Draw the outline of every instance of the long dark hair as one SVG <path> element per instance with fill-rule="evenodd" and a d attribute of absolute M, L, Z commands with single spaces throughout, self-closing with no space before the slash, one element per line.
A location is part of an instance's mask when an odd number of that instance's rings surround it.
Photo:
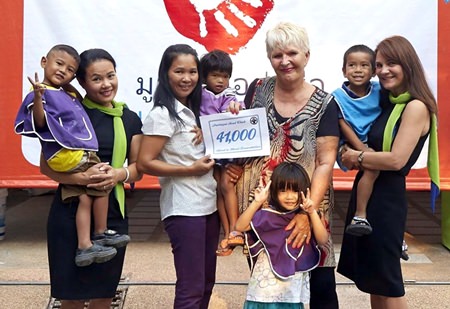
<path fill-rule="evenodd" d="M 178 121 L 183 124 L 183 122 L 176 110 L 175 103 L 175 96 L 170 86 L 168 74 L 170 68 L 175 58 L 180 55 L 185 54 L 194 56 L 197 66 L 198 71 L 200 69 L 200 62 L 197 53 L 193 48 L 186 44 L 176 44 L 168 47 L 163 53 L 158 72 L 158 84 L 155 91 L 154 98 L 154 106 L 165 107 L 168 109 L 170 117 Z M 199 81 L 189 96 L 187 98 L 188 106 L 193 112 L 196 118 L 197 125 L 200 126 L 199 116 L 201 100 L 201 82 Z"/>
<path fill-rule="evenodd" d="M 380 54 L 388 61 L 398 64 L 402 67 L 407 90 L 413 99 L 417 99 L 423 102 L 431 113 L 437 114 L 437 107 L 436 100 L 427 82 L 424 70 L 421 62 L 412 44 L 405 38 L 401 36 L 392 36 L 381 41 L 375 49 L 375 53 Z"/>
<path fill-rule="evenodd" d="M 276 210 L 281 211 L 288 211 L 283 207 L 282 207 L 278 199 L 278 191 L 283 190 L 289 189 L 299 193 L 299 204 L 301 203 L 301 199 L 300 192 L 303 192 L 306 196 L 306 191 L 311 185 L 309 176 L 304 168 L 300 165 L 296 163 L 292 162 L 282 162 L 275 168 L 271 176 L 270 197 L 271 201 L 270 203 Z"/>

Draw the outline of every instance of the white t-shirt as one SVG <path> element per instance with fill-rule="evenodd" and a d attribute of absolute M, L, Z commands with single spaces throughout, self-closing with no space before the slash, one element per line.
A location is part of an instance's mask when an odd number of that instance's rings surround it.
<path fill-rule="evenodd" d="M 204 144 L 194 145 L 193 140 L 195 133 L 190 132 L 196 124 L 194 113 L 180 102 L 176 101 L 176 107 L 178 114 L 185 124 L 183 125 L 170 118 L 168 110 L 164 107 L 155 107 L 151 110 L 143 123 L 142 132 L 146 135 L 153 135 L 170 137 L 157 158 L 170 164 L 189 166 L 205 155 L 205 149 Z M 188 216 L 199 216 L 208 215 L 216 211 L 216 182 L 213 177 L 213 169 L 201 176 L 178 176 L 158 177 L 161 187 L 160 206 L 162 219 L 175 215 Z"/>

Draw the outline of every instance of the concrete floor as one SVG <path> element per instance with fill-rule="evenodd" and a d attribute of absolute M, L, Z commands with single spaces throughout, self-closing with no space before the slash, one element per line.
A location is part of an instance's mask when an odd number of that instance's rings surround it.
<path fill-rule="evenodd" d="M 49 282 L 45 234 L 46 217 L 53 194 L 33 196 L 22 190 L 10 190 L 6 215 L 6 238 L 0 242 L 0 308 L 11 309 L 39 309 L 48 308 L 49 300 Z M 170 246 L 159 219 L 158 197 L 159 191 L 145 191 L 128 192 L 128 204 L 130 208 L 130 233 L 132 240 L 128 247 L 123 274 L 127 281 L 120 286 L 124 289 L 123 309 L 172 308 L 175 277 Z M 435 214 L 431 213 L 426 205 L 428 201 L 428 192 L 411 192 L 406 239 L 409 245 L 410 261 L 402 262 L 409 308 L 450 308 L 450 252 L 440 244 L 439 209 Z M 241 308 L 244 300 L 249 272 L 246 262 L 238 248 L 231 256 L 218 258 L 217 281 L 210 306 L 212 309 Z M 341 308 L 370 308 L 368 295 L 361 293 L 349 280 L 337 274 L 337 289 Z M 338 258 L 348 192 L 337 192 L 334 224 L 335 246 Z"/>

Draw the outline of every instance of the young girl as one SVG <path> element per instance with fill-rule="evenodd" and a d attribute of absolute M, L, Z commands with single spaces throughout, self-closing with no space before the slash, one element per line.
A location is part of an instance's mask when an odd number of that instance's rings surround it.
<path fill-rule="evenodd" d="M 264 187 L 262 177 L 255 192 L 255 198 L 239 218 L 236 224 L 236 229 L 240 231 L 246 231 L 246 241 L 250 252 L 252 273 L 248 287 L 246 301 L 244 305 L 244 309 L 259 308 L 304 308 L 303 303 L 309 303 L 309 272 L 319 264 L 320 258 L 320 252 L 316 244 L 323 245 L 328 241 L 328 233 L 319 215 L 312 205 L 309 188 L 310 182 L 307 172 L 300 165 L 290 162 L 283 162 L 275 168 L 269 182 Z M 300 248 L 294 248 L 287 241 L 290 231 L 285 230 L 286 225 L 301 210 L 308 214 L 314 236 L 307 245 L 306 241 Z M 270 195 L 270 203 L 268 207 L 261 208 Z"/>
<path fill-rule="evenodd" d="M 220 113 L 226 111 L 230 103 L 237 100 L 234 89 L 229 87 L 229 82 L 232 72 L 232 61 L 230 57 L 226 52 L 219 50 L 213 50 L 202 57 L 200 61 L 201 73 L 201 77 L 204 84 L 202 86 L 202 102 L 200 108 L 200 115 L 207 115 Z M 226 158 L 225 160 L 220 160 L 214 168 L 214 177 L 218 183 L 217 190 L 217 206 L 224 233 L 224 238 L 219 244 L 216 254 L 219 256 L 227 256 L 231 254 L 235 246 L 244 245 L 244 238 L 242 233 L 235 230 L 235 224 L 239 216 L 238 203 L 234 182 L 230 178 L 223 167 L 227 162 Z"/>

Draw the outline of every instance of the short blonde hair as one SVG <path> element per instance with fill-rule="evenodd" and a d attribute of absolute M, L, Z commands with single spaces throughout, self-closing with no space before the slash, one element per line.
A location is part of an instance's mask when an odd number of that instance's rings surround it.
<path fill-rule="evenodd" d="M 279 48 L 284 48 L 290 45 L 296 46 L 301 50 L 306 53 L 310 51 L 308 35 L 306 29 L 295 24 L 290 22 L 281 22 L 271 29 L 267 31 L 266 36 L 266 46 L 267 56 L 269 60 L 274 49 Z"/>

